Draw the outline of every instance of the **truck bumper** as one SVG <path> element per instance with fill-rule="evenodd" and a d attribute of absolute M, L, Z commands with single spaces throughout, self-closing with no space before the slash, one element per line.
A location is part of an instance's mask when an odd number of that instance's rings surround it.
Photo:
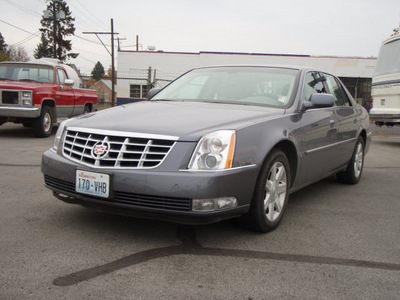
<path fill-rule="evenodd" d="M 379 126 L 386 125 L 392 125 L 390 126 L 396 125 L 400 125 L 400 114 L 370 114 L 369 117 L 370 121 L 374 122 L 375 124 Z"/>
<path fill-rule="evenodd" d="M 40 113 L 40 108 L 34 107 L 18 107 L 4 106 L 0 106 L 0 117 L 21 118 L 35 118 L 39 117 Z"/>

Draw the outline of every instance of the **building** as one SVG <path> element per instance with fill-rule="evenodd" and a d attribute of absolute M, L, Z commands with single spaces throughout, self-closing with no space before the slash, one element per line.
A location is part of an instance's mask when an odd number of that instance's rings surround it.
<path fill-rule="evenodd" d="M 377 58 L 320 56 L 276 54 L 252 53 L 208 52 L 189 53 L 185 52 L 141 51 L 128 51 L 120 50 L 118 53 L 118 66 L 117 95 L 118 101 L 133 101 L 145 98 L 148 91 L 151 87 L 162 87 L 183 73 L 193 68 L 202 66 L 219 65 L 283 65 L 306 66 L 314 67 L 336 75 L 340 78 L 358 102 L 367 107 L 370 107 L 372 74 L 376 63 Z"/>
<path fill-rule="evenodd" d="M 91 87 L 96 90 L 98 95 L 98 99 L 99 103 L 104 103 L 106 102 L 111 103 L 112 101 L 112 81 L 107 79 L 102 79 L 98 81 Z"/>

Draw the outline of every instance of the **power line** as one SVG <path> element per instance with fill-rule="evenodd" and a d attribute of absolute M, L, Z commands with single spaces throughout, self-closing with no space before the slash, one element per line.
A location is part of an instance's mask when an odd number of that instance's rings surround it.
<path fill-rule="evenodd" d="M 20 9 L 24 10 L 29 13 L 36 16 L 40 16 L 42 15 L 25 7 L 10 0 L 0 0 L 14 6 L 15 7 L 19 8 Z"/>
<path fill-rule="evenodd" d="M 68 1 L 71 6 L 74 6 L 74 9 L 82 14 L 85 18 L 85 20 L 89 21 L 93 24 L 94 24 L 96 28 L 100 27 L 100 28 L 108 30 L 106 26 L 104 24 L 103 20 L 99 19 L 96 15 L 91 12 L 93 11 L 88 9 L 83 5 L 82 1 L 77 1 L 76 4 L 78 4 L 87 12 L 84 12 L 80 9 L 73 3 L 70 0 Z M 95 28 L 89 25 L 92 29 Z"/>
<path fill-rule="evenodd" d="M 34 34 L 28 31 L 26 31 L 26 30 L 14 25 L 9 23 L 5 21 L 0 19 L 0 22 L 2 22 L 8 25 L 20 30 L 25 32 L 31 35 L 35 35 Z"/>
<path fill-rule="evenodd" d="M 18 42 L 13 44 L 13 46 L 17 46 L 27 42 L 33 39 L 33 38 L 37 38 L 40 36 L 38 35 L 40 31 L 37 31 L 37 32 L 26 38 Z"/>

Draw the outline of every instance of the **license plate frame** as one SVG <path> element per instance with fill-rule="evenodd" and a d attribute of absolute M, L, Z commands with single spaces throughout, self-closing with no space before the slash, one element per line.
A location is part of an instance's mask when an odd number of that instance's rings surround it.
<path fill-rule="evenodd" d="M 103 198 L 109 198 L 110 194 L 110 175 L 108 174 L 88 171 L 80 170 L 76 170 L 76 174 L 75 191 L 79 193 L 95 196 Z"/>

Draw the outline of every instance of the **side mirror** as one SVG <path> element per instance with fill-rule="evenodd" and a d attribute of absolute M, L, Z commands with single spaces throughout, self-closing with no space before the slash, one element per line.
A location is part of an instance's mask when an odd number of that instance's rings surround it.
<path fill-rule="evenodd" d="M 71 88 L 74 84 L 74 80 L 72 79 L 65 79 L 64 84 L 66 86 L 71 86 Z"/>
<path fill-rule="evenodd" d="M 307 101 L 303 102 L 301 110 L 303 112 L 309 109 L 333 107 L 336 99 L 333 95 L 329 94 L 321 93 L 312 94 L 309 101 Z"/>
<path fill-rule="evenodd" d="M 156 95 L 161 89 L 159 88 L 154 88 L 150 89 L 150 90 L 147 95 L 146 98 L 149 99 Z"/>

